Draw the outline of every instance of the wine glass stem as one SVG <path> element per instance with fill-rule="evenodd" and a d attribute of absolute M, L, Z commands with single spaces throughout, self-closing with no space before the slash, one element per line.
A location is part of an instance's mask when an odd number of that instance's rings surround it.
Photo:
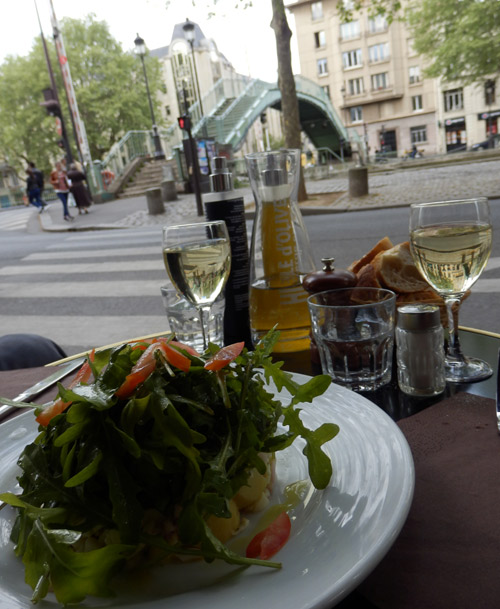
<path fill-rule="evenodd" d="M 199 315 L 202 334 L 203 342 L 204 349 L 206 350 L 208 346 L 208 323 L 210 312 L 210 307 L 201 307 L 197 310 L 199 311 Z"/>
<path fill-rule="evenodd" d="M 458 321 L 459 309 L 461 301 L 461 297 L 452 296 L 444 298 L 446 307 L 448 323 L 448 340 L 446 356 L 448 363 L 462 364 L 466 362 L 461 348 L 459 336 L 459 326 Z"/>

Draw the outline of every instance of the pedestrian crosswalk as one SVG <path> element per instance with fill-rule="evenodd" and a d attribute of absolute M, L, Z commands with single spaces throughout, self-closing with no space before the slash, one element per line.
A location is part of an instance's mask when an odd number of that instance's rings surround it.
<path fill-rule="evenodd" d="M 161 226 L 129 231 L 101 231 L 94 233 L 64 234 L 60 241 L 51 241 L 51 245 L 42 251 L 31 253 L 9 265 L 0 266 L 0 334 L 22 332 L 41 334 L 55 341 L 70 355 L 97 346 L 118 342 L 125 339 L 168 330 L 168 322 L 164 311 L 160 288 L 169 281 L 162 259 L 161 246 Z"/>
<path fill-rule="evenodd" d="M 0 231 L 26 231 L 26 226 L 30 218 L 33 214 L 39 212 L 32 206 L 27 207 L 25 206 L 21 206 L 5 209 L 0 211 Z"/>

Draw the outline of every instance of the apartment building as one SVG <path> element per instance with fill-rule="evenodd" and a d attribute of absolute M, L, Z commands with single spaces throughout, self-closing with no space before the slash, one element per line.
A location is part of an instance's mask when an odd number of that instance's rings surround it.
<path fill-rule="evenodd" d="M 192 27 L 193 36 L 192 47 L 186 35 L 186 22 L 174 25 L 170 45 L 151 50 L 151 55 L 159 59 L 162 71 L 163 88 L 159 96 L 162 115 L 166 124 L 174 125 L 174 145 L 180 146 L 182 139 L 182 132 L 176 126 L 178 116 L 184 113 L 185 106 L 194 109 L 193 120 L 196 121 L 201 115 L 208 116 L 229 99 L 238 97 L 248 77 L 237 74 L 228 58 L 219 51 L 215 41 L 205 36 L 198 23 L 188 22 Z M 255 121 L 249 130 L 244 142 L 237 155 L 241 157 L 248 152 L 265 149 L 269 144 L 269 137 L 276 141 L 282 136 L 281 119 L 281 112 L 268 107 L 263 118 L 265 122 Z M 205 136 L 201 132 L 197 137 L 202 141 L 199 145 L 203 148 Z M 232 155 L 233 151 L 224 150 L 224 154 Z M 207 165 L 203 164 L 201 171 L 207 171 Z M 214 155 L 216 150 L 210 150 L 209 154 Z"/>
<path fill-rule="evenodd" d="M 338 9 L 338 0 L 298 0 L 287 6 L 295 20 L 302 75 L 320 84 L 328 95 L 349 130 L 355 130 L 365 143 L 370 155 L 382 149 L 401 156 L 414 145 L 428 153 L 436 153 L 439 146 L 437 126 L 437 81 L 422 78 L 423 63 L 413 50 L 411 37 L 403 22 L 395 21 L 389 26 L 384 16 L 371 17 L 366 8 L 354 12 L 351 22 L 342 23 Z"/>
<path fill-rule="evenodd" d="M 354 129 L 364 140 L 371 155 L 383 148 L 400 156 L 414 145 L 426 153 L 446 153 L 467 149 L 498 134 L 498 120 L 500 113 L 497 92 L 497 79 L 494 75 L 477 84 L 467 86 L 438 79 L 423 78 L 424 60 L 413 51 L 411 34 L 401 21 L 396 20 L 389 26 L 384 16 L 370 17 L 367 7 L 354 12 L 351 22 L 342 23 L 338 9 L 338 0 L 297 0 L 287 6 L 295 21 L 302 74 L 320 84 L 328 94 L 349 130 Z"/>

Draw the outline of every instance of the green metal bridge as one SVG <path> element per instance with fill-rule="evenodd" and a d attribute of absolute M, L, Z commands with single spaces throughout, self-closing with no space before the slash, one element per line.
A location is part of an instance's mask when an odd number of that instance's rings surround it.
<path fill-rule="evenodd" d="M 189 110 L 193 126 L 193 135 L 198 138 L 214 139 L 219 144 L 231 146 L 235 152 L 240 149 L 251 126 L 268 108 L 281 109 L 281 93 L 276 83 L 270 83 L 238 75 L 232 78 L 220 79 L 202 99 L 203 116 L 198 101 Z M 343 142 L 350 143 L 349 135 L 327 95 L 319 85 L 301 76 L 295 77 L 301 127 L 316 149 L 326 151 L 343 161 Z M 119 142 L 114 145 L 103 161 L 96 162 L 92 172 L 95 191 L 102 193 L 106 190 L 102 182 L 102 172 L 107 169 L 117 178 L 125 175 L 134 161 L 139 157 L 153 156 L 154 150 L 152 134 L 146 131 L 133 131 L 126 134 Z M 167 157 L 172 157 L 182 144 L 182 132 L 175 123 L 168 128 L 160 130 L 162 145 Z M 351 133 L 351 140 L 358 137 Z"/>

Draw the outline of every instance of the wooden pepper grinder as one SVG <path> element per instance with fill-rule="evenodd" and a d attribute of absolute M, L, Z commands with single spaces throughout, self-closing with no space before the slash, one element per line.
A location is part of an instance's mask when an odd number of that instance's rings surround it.
<path fill-rule="evenodd" d="M 333 265 L 335 258 L 322 258 L 321 261 L 324 266 L 321 270 L 312 272 L 306 275 L 302 282 L 303 288 L 310 294 L 316 294 L 323 291 L 355 287 L 357 283 L 357 278 L 355 274 L 345 269 L 335 269 Z M 314 364 L 321 364 L 318 350 L 311 332 L 311 359 Z"/>

